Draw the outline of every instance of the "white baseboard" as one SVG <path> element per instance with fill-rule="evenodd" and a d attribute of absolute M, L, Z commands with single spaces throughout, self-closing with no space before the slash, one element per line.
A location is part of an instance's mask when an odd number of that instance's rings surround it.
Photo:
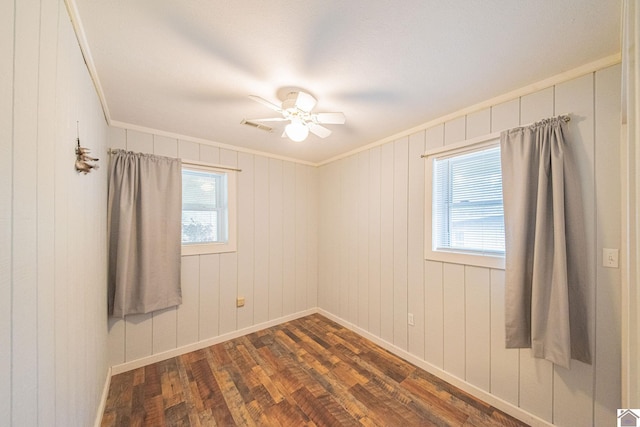
<path fill-rule="evenodd" d="M 534 427 L 554 427 L 552 424 L 525 411 L 518 407 L 456 377 L 402 349 L 341 318 L 320 308 L 316 312 L 332 320 L 346 328 L 366 338 L 401 358 L 419 367 L 443 380 L 464 391 L 502 411 Z"/>
<path fill-rule="evenodd" d="M 316 307 L 255 325 L 235 331 L 230 332 L 216 337 L 200 341 L 173 349 L 124 363 L 112 366 L 112 375 L 122 373 L 164 360 L 198 350 L 236 338 L 264 329 L 319 312 Z"/>
<path fill-rule="evenodd" d="M 112 374 L 112 368 L 108 368 L 104 385 L 100 402 L 96 412 L 96 416 L 94 424 L 94 427 L 100 427 L 104 413 L 108 396 Z"/>

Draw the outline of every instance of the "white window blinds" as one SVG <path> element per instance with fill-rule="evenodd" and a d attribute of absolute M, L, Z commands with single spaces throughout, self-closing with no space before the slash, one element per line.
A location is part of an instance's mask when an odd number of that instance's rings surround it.
<path fill-rule="evenodd" d="M 222 243 L 227 241 L 228 237 L 227 180 L 227 174 L 194 169 L 184 167 L 182 173 L 182 244 Z"/>
<path fill-rule="evenodd" d="M 491 255 L 503 255 L 505 250 L 501 168 L 499 146 L 472 151 L 468 151 L 461 154 L 438 157 L 433 160 L 432 234 L 434 250 L 445 250 Z"/>

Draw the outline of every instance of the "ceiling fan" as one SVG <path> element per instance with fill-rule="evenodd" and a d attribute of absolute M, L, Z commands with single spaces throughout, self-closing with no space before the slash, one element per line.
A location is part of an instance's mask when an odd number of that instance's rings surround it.
<path fill-rule="evenodd" d="M 324 124 L 344 124 L 346 120 L 345 116 L 342 112 L 312 113 L 311 111 L 318 101 L 311 95 L 302 91 L 289 92 L 285 99 L 280 106 L 270 102 L 258 96 L 250 95 L 249 98 L 264 105 L 273 110 L 282 114 L 282 117 L 243 120 L 243 122 L 268 122 L 289 121 L 284 130 L 283 137 L 288 137 L 295 142 L 299 142 L 305 140 L 310 132 L 321 138 L 326 138 L 331 134 L 331 130 L 321 125 Z"/>

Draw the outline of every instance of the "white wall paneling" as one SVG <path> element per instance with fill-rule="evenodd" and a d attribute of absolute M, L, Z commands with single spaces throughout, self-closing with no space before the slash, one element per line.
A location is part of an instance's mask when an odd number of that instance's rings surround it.
<path fill-rule="evenodd" d="M 491 270 L 491 299 L 490 303 L 491 319 L 491 339 L 490 361 L 491 365 L 490 370 L 491 374 L 490 381 L 490 392 L 497 397 L 518 407 L 519 397 L 519 349 L 506 349 L 504 345 L 505 341 L 505 310 L 504 306 L 505 296 L 505 291 L 504 287 L 505 275 L 503 270 Z"/>
<path fill-rule="evenodd" d="M 296 177 L 295 173 L 296 165 L 290 162 L 284 162 L 282 173 L 282 189 L 283 195 L 282 210 L 283 236 L 282 247 L 282 315 L 289 315 L 295 313 L 296 289 L 296 238 L 297 234 L 306 234 L 306 224 L 301 224 L 299 228 L 296 222 L 297 213 L 296 210 Z M 284 232 L 284 224 L 291 224 L 294 230 Z M 301 215 L 305 213 L 306 209 L 301 208 Z M 299 256 L 304 256 L 304 250 Z M 303 180 L 301 185 L 305 184 Z M 303 281 L 302 285 L 306 285 Z"/>
<path fill-rule="evenodd" d="M 237 252 L 220 253 L 220 291 L 219 320 L 220 334 L 231 332 L 237 330 L 237 312 L 236 301 L 238 294 Z M 237 152 L 225 149 L 220 149 L 220 164 L 235 167 L 237 167 L 238 157 Z M 237 192 L 242 191 L 238 187 Z"/>
<path fill-rule="evenodd" d="M 134 130 L 109 129 L 109 146 L 134 151 L 239 167 L 238 186 L 238 252 L 182 257 L 182 305 L 148 314 L 128 316 L 124 319 L 109 319 L 109 359 L 112 365 L 119 365 L 164 353 L 169 354 L 180 348 L 191 347 L 201 341 L 209 340 L 308 309 L 317 305 L 317 220 L 317 171 L 312 167 L 280 160 L 146 133 Z M 235 299 L 240 296 L 245 297 L 245 306 L 237 308 Z"/>
<path fill-rule="evenodd" d="M 237 309 L 236 305 L 237 291 L 237 253 L 223 253 L 218 255 L 220 256 L 220 299 L 218 308 L 219 314 L 219 333 L 222 334 L 231 332 L 237 330 Z"/>
<path fill-rule="evenodd" d="M 171 307 L 166 309 L 156 311 L 152 315 L 153 330 L 152 343 L 152 353 L 158 353 L 172 349 L 177 345 L 177 338 L 178 334 L 177 327 L 177 311 L 175 307 Z"/>
<path fill-rule="evenodd" d="M 467 115 L 465 137 L 466 139 L 470 139 L 492 133 L 491 130 L 491 110 L 489 108 Z"/>
<path fill-rule="evenodd" d="M 320 188 L 318 183 L 319 179 L 318 169 L 314 168 L 306 168 L 307 184 L 308 189 L 306 203 L 303 203 L 303 198 L 298 199 L 300 202 L 296 204 L 297 209 L 307 210 L 306 235 L 307 233 L 306 242 L 303 246 L 298 247 L 297 253 L 302 253 L 306 252 L 307 269 L 306 274 L 306 287 L 302 290 L 296 290 L 302 295 L 306 294 L 305 300 L 300 300 L 301 304 L 295 309 L 299 310 L 304 304 L 306 300 L 306 307 L 317 307 L 319 295 L 319 260 L 320 256 L 319 249 L 319 223 L 320 217 L 318 212 L 319 206 L 319 194 Z M 304 165 L 300 165 L 296 167 L 299 169 Z M 303 285 L 297 285 L 298 288 Z"/>
<path fill-rule="evenodd" d="M 348 272 L 346 264 L 346 244 L 345 239 L 338 237 L 346 234 L 346 222 L 340 222 L 336 221 L 330 223 L 333 233 L 332 237 L 335 242 L 335 251 L 333 257 L 333 262 L 335 270 L 335 278 L 338 286 L 333 288 L 334 290 L 331 296 L 335 312 L 340 313 L 341 317 L 346 318 L 348 305 Z M 345 192 L 347 187 L 342 170 L 346 168 L 340 167 L 344 160 L 337 162 L 338 166 L 335 178 L 340 184 L 333 188 L 337 191 L 333 198 L 336 208 L 337 214 L 337 218 L 344 218 L 347 204 Z"/>
<path fill-rule="evenodd" d="M 335 283 L 338 277 L 337 264 L 338 249 L 337 246 L 337 225 L 338 211 L 337 206 L 333 209 L 329 210 L 319 217 L 319 255 L 321 267 L 318 272 L 319 280 L 323 283 Z M 326 166 L 319 171 L 320 181 L 324 184 L 319 188 L 320 200 L 320 204 L 329 203 L 338 204 L 340 199 L 340 193 L 335 190 L 339 188 L 339 176 L 336 172 L 338 163 L 334 163 Z M 338 308 L 337 303 L 337 291 L 338 287 L 334 285 L 329 287 L 318 287 L 318 301 L 321 306 L 328 307 L 333 312 L 337 312 Z"/>
<path fill-rule="evenodd" d="M 163 156 L 174 158 L 178 157 L 178 140 L 173 138 L 169 138 L 164 136 L 153 135 L 153 152 L 158 155 Z"/>
<path fill-rule="evenodd" d="M 207 145 L 198 144 L 199 148 L 200 156 L 200 160 L 204 162 L 211 163 L 216 164 L 214 165 L 220 164 L 220 148 Z"/>
<path fill-rule="evenodd" d="M 126 149 L 130 151 L 144 153 L 154 153 L 153 149 L 154 147 L 153 141 L 154 135 L 132 130 L 127 130 L 126 135 Z"/>
<path fill-rule="evenodd" d="M 33 367 L 37 365 L 37 305 L 32 302 L 37 300 L 37 283 L 36 270 L 32 268 L 33 255 L 37 250 L 37 186 L 36 177 L 30 168 L 16 167 L 13 171 L 13 243 L 12 269 L 13 285 L 11 297 L 12 301 L 13 349 L 12 366 L 14 379 L 13 383 L 12 420 L 15 425 L 36 425 L 38 413 L 27 407 L 30 401 L 37 400 L 37 375 L 33 375 Z M 14 65 L 18 71 L 14 76 L 15 99 L 13 113 L 14 124 L 13 131 L 13 165 L 30 164 L 32 157 L 38 148 L 37 129 L 32 123 L 37 123 L 38 101 L 38 86 L 39 38 L 35 35 L 39 33 L 39 2 L 33 1 L 27 1 L 16 4 L 15 23 L 16 27 Z M 16 381 L 16 377 L 23 380 Z"/>
<path fill-rule="evenodd" d="M 306 247 L 307 257 L 307 271 L 306 290 L 307 298 L 306 297 L 307 307 L 318 307 L 318 270 L 319 260 L 318 247 L 319 243 L 318 228 L 320 201 L 318 194 L 320 187 L 318 184 L 318 176 L 317 169 L 306 167 L 308 188 L 306 204 L 307 208 L 307 225 L 306 229 L 307 233 L 307 243 Z M 300 207 L 300 204 L 295 205 Z"/>
<path fill-rule="evenodd" d="M 394 339 L 394 294 L 393 290 L 394 266 L 394 239 L 393 235 L 394 227 L 394 208 L 393 203 L 394 175 L 393 171 L 394 159 L 394 144 L 390 143 L 381 146 L 380 167 L 380 198 L 381 202 L 380 217 L 381 227 L 380 231 L 381 237 L 380 282 L 380 301 L 381 337 L 386 341 L 393 343 Z M 326 284 L 319 284 L 325 287 Z"/>
<path fill-rule="evenodd" d="M 183 346 L 198 341 L 200 305 L 199 301 L 200 297 L 200 272 L 201 256 L 182 256 L 181 273 L 181 283 L 182 303 L 175 308 L 177 325 L 176 329 L 177 335 L 177 346 Z M 151 332 L 152 336 L 162 335 L 165 332 L 152 322 L 147 322 L 151 328 Z M 153 350 L 152 352 L 145 355 L 155 354 Z"/>
<path fill-rule="evenodd" d="M 78 122 L 81 142 L 102 159 L 105 152 L 107 128 L 98 99 L 87 71 L 63 2 L 54 0 L 6 2 L 0 8 L 2 18 L 0 108 L 2 118 L 0 152 L 0 243 L 0 350 L 0 419 L 11 425 L 93 425 L 107 373 L 106 270 L 106 176 L 103 168 L 85 176 L 76 173 L 73 166 Z"/>
<path fill-rule="evenodd" d="M 444 359 L 444 302 L 443 279 L 443 263 L 432 261 L 425 261 L 425 275 L 424 279 L 425 297 L 425 360 L 438 368 L 443 369 Z"/>
<path fill-rule="evenodd" d="M 209 339 L 220 335 L 220 314 L 218 309 L 220 302 L 220 254 L 208 254 L 206 255 L 200 255 L 199 272 L 199 284 L 200 284 L 198 297 L 199 301 L 199 332 L 198 336 L 199 340 Z M 251 274 L 249 282 L 252 286 L 253 278 L 253 273 L 252 269 L 247 269 L 246 273 Z M 253 303 L 251 298 L 249 298 L 249 303 Z M 244 307 L 249 308 L 248 303 Z"/>
<path fill-rule="evenodd" d="M 178 140 L 178 157 L 187 160 L 198 160 L 213 164 L 219 164 L 219 148 L 208 146 L 202 146 L 198 144 L 190 141 Z"/>
<path fill-rule="evenodd" d="M 124 330 L 125 348 L 125 360 L 134 360 L 146 357 L 153 354 L 153 333 L 152 322 L 153 316 L 151 312 L 147 314 L 141 314 L 131 315 L 127 317 L 126 329 Z"/>
<path fill-rule="evenodd" d="M 640 305 L 640 222 L 639 208 L 640 204 L 640 151 L 638 145 L 640 130 L 640 121 L 638 117 L 640 113 L 640 70 L 638 60 L 640 56 L 638 40 L 640 33 L 640 10 L 636 1 L 626 0 L 622 2 L 622 50 L 623 54 L 622 67 L 622 92 L 621 160 L 620 165 L 622 213 L 621 301 L 622 371 L 622 398 L 623 406 L 629 408 L 640 408 L 640 314 L 637 309 Z"/>
<path fill-rule="evenodd" d="M 368 319 L 369 331 L 377 336 L 381 336 L 381 221 L 381 150 L 378 146 L 369 150 L 369 188 L 367 204 L 368 218 L 368 230 L 369 234 L 368 243 L 368 298 L 369 302 L 368 307 Z M 325 270 L 323 265 L 321 270 Z"/>
<path fill-rule="evenodd" d="M 254 257 L 254 324 L 266 322 L 269 318 L 269 308 L 268 304 L 269 298 L 269 240 L 270 235 L 269 222 L 269 159 L 263 157 L 254 156 Z"/>
<path fill-rule="evenodd" d="M 437 367 L 442 369 L 444 360 L 444 304 L 443 281 L 443 264 L 439 262 L 425 261 L 424 290 L 425 288 L 425 360 Z M 444 123 L 425 130 L 426 146 L 426 150 L 442 147 L 444 144 L 444 134 L 445 128 Z M 424 205 L 420 215 L 424 217 Z M 424 239 L 424 233 L 421 238 Z"/>
<path fill-rule="evenodd" d="M 293 273 L 294 291 L 295 297 L 294 302 L 295 306 L 293 311 L 300 311 L 307 307 L 307 302 L 309 294 L 308 285 L 309 257 L 311 252 L 307 246 L 310 241 L 309 234 L 309 216 L 311 208 L 309 205 L 309 197 L 317 193 L 312 193 L 310 179 L 309 168 L 296 163 L 293 176 L 295 196 L 294 194 L 295 210 L 295 229 L 293 257 L 295 257 L 294 262 L 295 267 Z"/>
<path fill-rule="evenodd" d="M 357 227 L 353 220 L 357 213 L 357 207 L 354 198 L 356 196 L 357 174 L 357 158 L 353 156 L 340 161 L 346 165 L 342 168 L 341 181 L 341 203 L 342 217 L 350 220 L 341 223 L 341 236 L 346 236 L 340 240 L 340 267 L 341 271 L 340 280 L 342 285 L 340 289 L 340 312 L 344 318 L 354 322 L 357 320 L 357 311 L 358 307 L 357 302 L 357 265 L 353 265 L 356 258 L 357 242 L 355 238 L 357 235 Z"/>
<path fill-rule="evenodd" d="M 466 130 L 466 116 L 463 116 L 444 123 L 444 144 L 454 144 L 465 140 Z"/>
<path fill-rule="evenodd" d="M 55 256 L 55 218 L 50 213 L 55 211 L 55 173 L 55 163 L 50 160 L 55 158 L 56 148 L 56 141 L 49 137 L 56 132 L 56 116 L 50 113 L 56 109 L 56 77 L 49 72 L 56 67 L 58 51 L 57 45 L 58 39 L 52 35 L 57 33 L 60 8 L 59 2 L 41 2 L 40 19 L 40 44 L 38 102 L 38 138 L 37 161 L 38 165 L 37 188 L 37 205 L 39 213 L 36 227 L 38 235 L 37 250 L 38 267 L 37 272 L 38 352 L 38 420 L 42 423 L 46 420 L 55 419 L 55 401 L 49 397 L 55 394 L 55 359 L 50 356 L 55 350 L 55 306 L 51 303 L 55 297 L 55 289 L 50 283 L 55 274 L 56 263 Z M 88 118 L 89 122 L 85 123 L 84 136 L 93 140 L 104 140 L 104 123 L 99 116 Z M 98 355 L 94 352 L 104 350 L 104 340 L 101 348 L 88 347 L 88 357 L 105 362 L 104 354 Z M 103 227 L 100 223 L 101 216 L 93 216 L 87 229 L 99 230 Z M 96 381 L 95 373 L 86 373 L 91 382 Z M 95 403 L 85 397 L 84 404 L 90 407 Z M 103 236 L 97 237 L 97 245 L 104 244 Z M 91 314 L 87 313 L 87 319 L 91 325 Z M 98 372 L 98 378 L 106 373 Z M 102 340 L 105 336 L 104 331 L 100 335 Z M 104 364 L 96 369 L 103 370 Z M 87 296 L 91 299 L 91 291 Z"/>
<path fill-rule="evenodd" d="M 371 334 L 399 351 L 404 351 L 468 385 L 470 390 L 482 390 L 522 411 L 557 425 L 607 425 L 615 423 L 615 410 L 620 404 L 620 375 L 619 270 L 600 267 L 601 247 L 620 247 L 620 193 L 617 184 L 619 163 L 620 66 L 614 66 L 510 100 L 447 121 L 415 134 L 371 148 L 322 166 L 319 194 L 321 223 L 320 234 L 320 308 Z M 554 116 L 561 113 L 571 114 L 567 138 L 577 152 L 586 216 L 587 255 L 590 262 L 587 287 L 590 338 L 594 357 L 594 365 L 572 361 L 571 371 L 559 368 L 544 360 L 534 359 L 529 349 L 504 349 L 504 271 L 422 259 L 424 203 L 424 162 L 419 157 L 422 151 Z M 356 266 L 358 306 L 354 313 L 349 297 L 354 275 L 348 264 L 351 249 L 357 253 Z M 416 325 L 407 327 L 407 313 L 413 313 Z M 357 198 L 358 208 L 350 205 Z M 364 223 L 369 231 L 365 240 Z M 369 302 L 365 315 L 364 299 Z"/>
<path fill-rule="evenodd" d="M 12 139 L 13 131 L 13 87 L 14 27 L 15 21 L 14 12 L 15 2 L 2 2 L 0 6 L 0 55 L 3 59 L 0 63 L 0 73 L 3 77 L 0 81 L 0 142 L 0 198 L 1 202 L 0 207 L 0 325 L 11 325 L 12 252 L 11 254 L 13 204 L 11 195 L 13 183 L 13 143 Z M 10 327 L 1 327 L 0 332 L 0 419 L 11 420 L 11 398 L 12 394 L 11 365 L 12 348 Z"/>
<path fill-rule="evenodd" d="M 318 307 L 318 292 L 319 288 L 318 283 L 319 263 L 318 246 L 319 242 L 318 233 L 319 207 L 319 190 L 317 169 L 307 167 L 308 190 L 307 203 L 307 224 L 306 228 L 307 234 L 307 243 L 305 246 L 307 254 L 307 263 L 308 267 L 307 272 L 306 291 L 301 291 L 301 293 L 306 293 L 306 307 Z M 303 248 L 299 248 L 301 252 L 304 252 Z M 295 205 L 302 209 L 300 204 Z"/>
<path fill-rule="evenodd" d="M 491 129 L 490 133 L 497 132 L 506 129 L 517 127 L 520 123 L 520 99 L 516 99 L 496 105 L 491 108 Z"/>
<path fill-rule="evenodd" d="M 424 249 L 423 245 L 424 227 L 424 217 L 423 213 L 424 203 L 424 161 L 420 156 L 425 152 L 425 132 L 419 132 L 409 137 L 408 157 L 407 220 L 408 239 L 407 244 L 407 259 L 408 263 L 407 280 L 407 311 L 414 316 L 414 326 L 408 325 L 408 342 L 407 349 L 412 353 L 421 358 L 425 357 L 425 321 L 424 262 Z"/>
<path fill-rule="evenodd" d="M 282 316 L 283 291 L 282 287 L 283 275 L 283 209 L 282 205 L 283 201 L 283 173 L 282 160 L 276 159 L 269 159 L 269 229 L 270 233 L 269 244 L 269 297 L 268 301 L 269 305 L 269 319 L 271 320 Z"/>
<path fill-rule="evenodd" d="M 429 150 L 441 147 L 444 145 L 444 124 L 441 124 L 430 128 L 425 131 L 426 145 L 426 150 Z"/>
<path fill-rule="evenodd" d="M 457 264 L 443 263 L 443 294 L 444 330 L 443 334 L 444 340 L 443 348 L 444 356 L 444 361 L 443 366 L 444 370 L 451 373 L 461 379 L 465 379 L 465 342 L 466 311 L 465 294 L 465 266 Z"/>
<path fill-rule="evenodd" d="M 256 209 L 254 201 L 254 155 L 245 153 L 238 153 L 238 167 L 243 170 L 238 175 L 238 187 L 243 189 L 238 195 L 238 297 L 245 297 L 245 307 L 238 309 L 238 328 L 244 328 L 253 324 L 254 318 L 254 310 L 256 302 L 254 295 L 254 250 L 255 220 L 254 213 Z M 217 299 L 218 286 L 214 295 L 207 297 L 201 296 L 201 304 L 205 301 L 210 301 L 211 306 L 206 309 L 217 315 L 218 297 Z M 218 330 L 216 327 L 206 338 L 212 337 L 218 335 Z M 201 324 L 208 321 L 201 316 Z M 202 334 L 200 339 L 205 338 Z"/>
<path fill-rule="evenodd" d="M 357 291 L 358 323 L 365 329 L 369 329 L 369 211 L 368 207 L 369 187 L 369 151 L 364 151 L 357 156 L 358 164 L 358 178 L 356 195 L 355 199 L 357 203 L 357 270 L 358 274 Z"/>
<path fill-rule="evenodd" d="M 340 276 L 341 285 L 339 296 L 340 300 L 340 310 L 345 319 L 357 320 L 357 267 L 353 264 L 356 258 L 357 242 L 355 239 L 357 227 L 352 221 L 357 213 L 357 207 L 354 200 L 357 180 L 357 159 L 353 156 L 342 161 L 346 166 L 342 168 L 341 181 L 342 190 L 341 197 L 342 217 L 351 219 L 341 223 L 341 235 L 347 238 L 339 239 L 340 245 L 340 266 L 342 274 Z"/>
<path fill-rule="evenodd" d="M 392 199 L 393 213 L 393 266 L 393 316 L 394 322 L 393 341 L 396 346 L 406 350 L 408 337 L 407 309 L 408 305 L 407 297 L 408 284 L 407 280 L 408 262 L 407 244 L 408 240 L 408 221 L 407 217 L 408 207 L 408 136 L 393 143 L 394 150 L 393 165 L 393 195 Z"/>
<path fill-rule="evenodd" d="M 596 215 L 596 263 L 597 267 L 596 284 L 596 309 L 595 320 L 596 324 L 595 337 L 610 335 L 615 342 L 621 340 L 620 308 L 621 296 L 619 284 L 621 279 L 619 269 L 604 268 L 597 260 L 599 248 L 621 248 L 621 216 L 609 207 L 621 205 L 621 195 L 619 191 L 611 191 L 619 186 L 619 177 L 609 172 L 619 167 L 620 157 L 620 147 L 614 142 L 620 140 L 620 117 L 617 107 L 621 104 L 618 95 L 620 91 L 620 67 L 615 66 L 596 73 L 595 86 L 595 137 Z M 605 425 L 611 422 L 611 414 L 609 409 L 621 403 L 621 390 L 617 383 L 606 379 L 618 376 L 621 369 L 620 353 L 595 341 L 595 363 L 595 425 Z"/>
<path fill-rule="evenodd" d="M 466 381 L 486 391 L 490 390 L 490 368 L 491 346 L 490 321 L 490 270 L 486 268 L 481 268 L 470 266 L 465 266 L 465 363 Z"/>

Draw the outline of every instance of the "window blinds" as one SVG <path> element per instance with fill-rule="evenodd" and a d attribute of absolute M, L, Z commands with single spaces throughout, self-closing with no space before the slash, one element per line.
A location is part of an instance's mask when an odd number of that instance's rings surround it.
<path fill-rule="evenodd" d="M 502 183 L 499 145 L 451 156 L 436 158 L 433 163 L 433 245 L 435 250 L 450 250 L 495 255 L 504 254 L 504 225 L 502 195 Z"/>
<path fill-rule="evenodd" d="M 225 179 L 227 174 L 183 168 L 182 175 L 182 201 L 182 244 L 222 242 L 227 241 L 227 203 Z"/>

